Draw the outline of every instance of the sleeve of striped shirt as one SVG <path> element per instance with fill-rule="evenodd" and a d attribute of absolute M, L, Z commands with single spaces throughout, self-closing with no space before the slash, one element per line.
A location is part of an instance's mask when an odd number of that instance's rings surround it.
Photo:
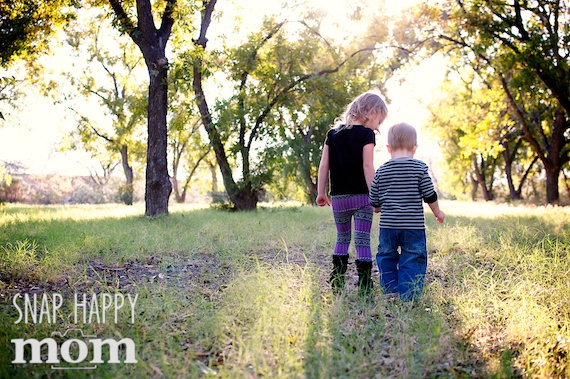
<path fill-rule="evenodd" d="M 423 170 L 423 174 L 420 183 L 420 189 L 421 195 L 425 203 L 431 204 L 431 203 L 435 202 L 438 198 L 434 188 L 433 183 L 430 176 L 429 177 L 428 169 L 427 165 L 424 165 Z"/>
<path fill-rule="evenodd" d="M 370 203 L 372 207 L 376 207 L 376 208 L 380 207 L 379 186 L 380 188 L 379 177 L 379 170 L 377 170 L 371 186 L 371 189 L 369 195 Z"/>

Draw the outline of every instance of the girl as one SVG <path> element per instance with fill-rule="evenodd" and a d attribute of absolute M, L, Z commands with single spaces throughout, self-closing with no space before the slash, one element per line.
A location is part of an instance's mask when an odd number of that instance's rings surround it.
<path fill-rule="evenodd" d="M 332 257 L 333 267 L 330 279 L 333 291 L 338 294 L 344 287 L 348 261 L 348 248 L 351 241 L 352 219 L 354 217 L 354 238 L 357 257 L 355 261 L 359 278 L 359 293 L 368 295 L 372 289 L 371 273 L 372 265 L 372 258 L 370 246 L 370 233 L 373 216 L 373 210 L 369 202 L 369 190 L 375 174 L 373 155 L 375 143 L 375 133 L 387 115 L 387 106 L 377 91 L 369 91 L 360 95 L 349 104 L 342 116 L 335 121 L 335 125 L 327 134 L 318 173 L 318 195 L 316 201 L 318 206 L 331 205 L 337 231 L 337 238 Z M 329 181 L 332 204 L 326 193 L 326 188 Z"/>

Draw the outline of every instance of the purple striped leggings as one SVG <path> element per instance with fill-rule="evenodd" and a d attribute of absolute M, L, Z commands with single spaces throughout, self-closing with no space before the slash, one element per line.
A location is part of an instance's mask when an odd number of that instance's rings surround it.
<path fill-rule="evenodd" d="M 333 255 L 347 255 L 351 240 L 352 222 L 353 216 L 355 221 L 354 230 L 354 235 L 355 247 L 357 255 L 356 259 L 366 261 L 372 261 L 370 242 L 370 234 L 373 218 L 373 210 L 369 202 L 369 195 L 344 195 L 332 196 L 332 209 L 337 231 L 337 237 Z"/>

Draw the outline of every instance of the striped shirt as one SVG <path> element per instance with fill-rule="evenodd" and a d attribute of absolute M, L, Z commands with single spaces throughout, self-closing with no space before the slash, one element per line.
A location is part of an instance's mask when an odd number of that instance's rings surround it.
<path fill-rule="evenodd" d="M 433 203 L 438 199 L 431 179 L 428 173 L 428 166 L 422 161 L 411 158 L 398 158 L 390 160 L 377 169 L 370 192 L 370 202 L 372 206 L 381 208 L 380 227 L 391 229 L 425 229 L 425 221 L 422 200 L 428 203 Z"/>

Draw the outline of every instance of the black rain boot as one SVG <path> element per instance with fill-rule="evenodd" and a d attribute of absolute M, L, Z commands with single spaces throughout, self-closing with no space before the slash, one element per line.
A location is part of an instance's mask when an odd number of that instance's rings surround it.
<path fill-rule="evenodd" d="M 355 260 L 359 281 L 359 295 L 364 296 L 369 296 L 372 294 L 373 286 L 373 282 L 371 277 L 372 271 L 372 261 Z"/>
<path fill-rule="evenodd" d="M 331 273 L 329 282 L 330 282 L 332 287 L 333 293 L 338 294 L 344 289 L 345 285 L 345 275 L 347 270 L 348 262 L 349 255 L 333 255 L 333 269 Z"/>

